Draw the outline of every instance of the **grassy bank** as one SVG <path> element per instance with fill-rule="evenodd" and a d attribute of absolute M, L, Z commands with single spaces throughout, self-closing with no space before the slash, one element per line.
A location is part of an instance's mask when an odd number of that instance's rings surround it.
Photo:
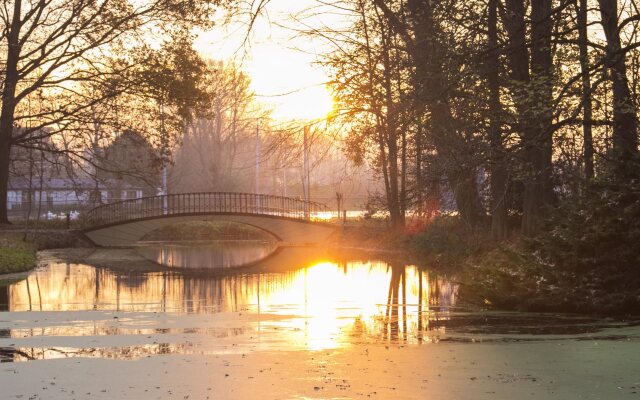
<path fill-rule="evenodd" d="M 22 272 L 30 269 L 34 267 L 36 263 L 36 253 L 40 250 L 86 247 L 91 247 L 91 244 L 84 239 L 77 231 L 72 231 L 65 229 L 42 229 L 36 230 L 30 229 L 26 229 L 18 225 L 11 225 L 0 228 L 0 274 Z"/>
<path fill-rule="evenodd" d="M 85 239 L 78 231 L 63 229 L 56 229 L 50 228 L 44 229 L 27 229 L 13 225 L 8 227 L 3 227 L 0 231 L 0 237 L 12 242 L 24 242 L 38 250 L 58 249 L 63 248 L 88 247 L 92 247 L 92 244 Z"/>
<path fill-rule="evenodd" d="M 36 254 L 37 248 L 33 245 L 11 237 L 4 236 L 0 236 L 0 275 L 27 271 L 36 265 Z"/>

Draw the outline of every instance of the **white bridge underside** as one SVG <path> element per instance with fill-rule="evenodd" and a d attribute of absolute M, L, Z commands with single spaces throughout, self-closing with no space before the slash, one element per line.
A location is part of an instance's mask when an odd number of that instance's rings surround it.
<path fill-rule="evenodd" d="M 178 223 L 197 221 L 210 221 L 233 222 L 249 225 L 261 229 L 270 234 L 281 244 L 296 245 L 318 244 L 324 242 L 336 231 L 336 227 L 327 224 L 307 221 L 256 215 L 194 215 L 190 216 L 161 216 L 157 218 L 131 221 L 88 230 L 83 233 L 97 245 L 105 247 L 121 247 L 132 246 L 147 234 L 161 227 Z"/>

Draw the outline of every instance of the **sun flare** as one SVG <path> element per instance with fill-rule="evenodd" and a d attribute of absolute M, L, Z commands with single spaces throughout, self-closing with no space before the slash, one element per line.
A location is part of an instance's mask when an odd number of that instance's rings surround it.
<path fill-rule="evenodd" d="M 313 87 L 290 95 L 281 102 L 277 115 L 282 118 L 306 120 L 315 120 L 327 118 L 334 108 L 334 101 L 331 95 L 327 89 L 323 87 Z"/>

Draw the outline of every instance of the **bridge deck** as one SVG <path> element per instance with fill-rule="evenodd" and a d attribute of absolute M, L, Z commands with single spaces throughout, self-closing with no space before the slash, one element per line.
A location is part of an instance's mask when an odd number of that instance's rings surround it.
<path fill-rule="evenodd" d="M 132 245 L 147 233 L 167 223 L 184 222 L 192 220 L 201 220 L 205 215 L 209 219 L 233 221 L 258 227 L 272 234 L 277 240 L 295 244 L 321 241 L 332 233 L 337 227 L 317 222 L 322 214 L 330 212 L 326 206 L 318 203 L 277 196 L 246 193 L 226 193 L 190 193 L 138 198 L 104 205 L 89 211 L 84 220 L 84 233 L 96 244 L 110 246 Z"/>
<path fill-rule="evenodd" d="M 89 211 L 84 222 L 86 229 L 109 225 L 116 223 L 156 217 L 195 214 L 219 213 L 261 215 L 313 221 L 318 214 L 329 212 L 328 208 L 323 204 L 285 197 L 260 194 L 223 192 L 213 192 L 211 193 L 194 193 L 174 194 L 133 199 L 102 205 Z"/>

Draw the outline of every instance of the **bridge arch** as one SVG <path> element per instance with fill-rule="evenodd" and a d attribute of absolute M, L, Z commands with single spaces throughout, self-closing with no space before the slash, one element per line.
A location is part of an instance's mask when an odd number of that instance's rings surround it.
<path fill-rule="evenodd" d="M 194 221 L 229 221 L 253 226 L 267 232 L 282 244 L 298 245 L 322 243 L 337 230 L 337 226 L 321 221 L 329 212 L 328 208 L 322 204 L 284 197 L 246 193 L 216 192 L 214 193 L 187 193 L 148 197 L 123 201 L 100 206 L 89 211 L 83 222 L 83 233 L 95 244 L 101 246 L 131 246 L 148 233 L 167 224 Z"/>

